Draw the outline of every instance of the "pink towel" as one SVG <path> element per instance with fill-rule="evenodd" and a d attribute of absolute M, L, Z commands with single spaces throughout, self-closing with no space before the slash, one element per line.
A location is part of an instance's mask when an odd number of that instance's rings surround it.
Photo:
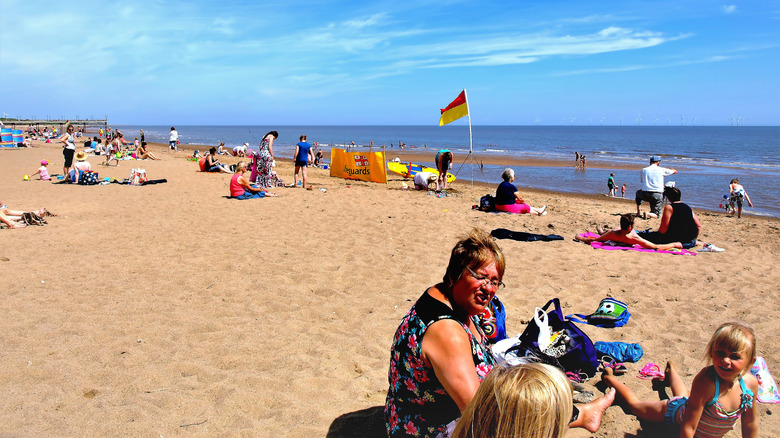
<path fill-rule="evenodd" d="M 647 249 L 637 245 L 630 246 L 617 242 L 608 241 L 606 242 L 591 242 L 590 244 L 593 248 L 609 250 L 630 250 L 643 252 L 662 253 L 681 255 L 697 255 L 697 253 L 685 249 L 659 250 Z M 585 237 L 600 237 L 597 233 L 587 232 L 579 235 Z"/>

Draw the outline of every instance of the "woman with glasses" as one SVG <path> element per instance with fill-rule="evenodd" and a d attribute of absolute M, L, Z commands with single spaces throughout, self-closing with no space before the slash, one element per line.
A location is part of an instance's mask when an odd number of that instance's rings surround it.
<path fill-rule="evenodd" d="M 502 280 L 505 267 L 503 254 L 491 236 L 483 230 L 475 229 L 453 247 L 448 266 L 442 281 L 426 290 L 405 316 L 395 334 L 391 351 L 388 393 L 385 408 L 386 427 L 389 437 L 414 436 L 433 437 L 453 428 L 456 421 L 477 392 L 482 380 L 496 364 L 477 319 L 499 289 L 503 288 Z M 581 407 L 570 426 L 584 427 L 592 431 L 597 430 L 604 411 L 615 397 L 611 394 Z"/>

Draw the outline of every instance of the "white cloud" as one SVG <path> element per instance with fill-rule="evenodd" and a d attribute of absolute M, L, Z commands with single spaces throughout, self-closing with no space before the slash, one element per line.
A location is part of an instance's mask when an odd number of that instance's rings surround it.
<path fill-rule="evenodd" d="M 736 12 L 736 5 L 725 5 L 721 8 L 723 8 L 724 13 L 729 14 Z"/>

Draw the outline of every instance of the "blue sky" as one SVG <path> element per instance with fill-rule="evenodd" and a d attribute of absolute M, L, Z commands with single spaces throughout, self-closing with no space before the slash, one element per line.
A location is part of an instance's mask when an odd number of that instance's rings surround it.
<path fill-rule="evenodd" d="M 779 125 L 780 117 L 780 1 L 476 1 L 207 1 L 86 1 L 56 2 L 1 0 L 0 13 L 0 111 L 12 117 L 106 117 L 115 124 L 395 124 L 436 125 L 440 110 L 466 88 L 474 124 L 675 125 L 726 125 L 736 116 L 746 125 Z"/>

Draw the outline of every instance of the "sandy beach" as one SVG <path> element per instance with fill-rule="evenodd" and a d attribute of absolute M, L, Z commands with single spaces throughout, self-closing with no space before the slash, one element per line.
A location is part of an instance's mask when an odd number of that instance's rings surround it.
<path fill-rule="evenodd" d="M 523 197 L 533 206 L 548 205 L 548 216 L 493 214 L 471 210 L 481 196 L 496 190 L 459 179 L 447 198 L 401 189 L 402 177 L 390 173 L 387 185 L 330 178 L 326 169 L 308 169 L 313 190 L 278 188 L 279 197 L 242 201 L 226 199 L 230 175 L 199 173 L 195 164 L 157 144 L 151 148 L 161 161 L 125 161 L 105 168 L 100 157 L 88 158 L 101 177 L 128 178 L 132 167 L 143 167 L 151 179 L 167 178 L 166 184 L 139 187 L 118 185 L 82 186 L 22 180 L 48 158 L 50 174 L 62 173 L 61 145 L 36 142 L 37 148 L 0 151 L 0 201 L 15 209 L 30 210 L 45 207 L 56 214 L 46 226 L 0 231 L 0 283 L 4 285 L 0 313 L 0 436 L 188 436 L 381 437 L 391 339 L 402 317 L 426 288 L 441 280 L 454 242 L 473 227 L 562 235 L 566 240 L 549 242 L 498 241 L 508 261 L 501 298 L 507 307 L 509 334 L 521 333 L 535 308 L 558 296 L 568 313 L 593 313 L 602 297 L 611 296 L 628 303 L 633 317 L 625 327 L 610 329 L 581 326 L 593 340 L 641 343 L 646 355 L 621 378 L 643 398 L 658 399 L 649 382 L 634 377 L 644 364 L 675 359 L 688 386 L 704 364 L 704 347 L 717 325 L 736 318 L 755 326 L 759 350 L 776 379 L 780 378 L 780 356 L 772 340 L 780 331 L 780 273 L 774 269 L 780 255 L 780 220 L 748 215 L 739 220 L 721 213 L 696 210 L 704 226 L 699 241 L 725 248 L 725 252 L 689 256 L 594 249 L 571 238 L 598 225 L 617 226 L 620 214 L 636 211 L 631 200 L 523 190 Z M 617 404 L 607 410 L 603 427 L 594 435 L 578 429 L 567 437 L 663 437 L 659 427 L 641 423 Z M 780 429 L 780 407 L 758 403 L 759 437 L 774 437 Z M 285 182 L 292 182 L 292 162 L 279 160 L 278 172 Z M 638 228 L 658 228 L 659 220 L 638 220 Z M 605 389 L 598 376 L 586 383 L 601 394 Z M 738 425 L 729 437 L 741 436 Z"/>

